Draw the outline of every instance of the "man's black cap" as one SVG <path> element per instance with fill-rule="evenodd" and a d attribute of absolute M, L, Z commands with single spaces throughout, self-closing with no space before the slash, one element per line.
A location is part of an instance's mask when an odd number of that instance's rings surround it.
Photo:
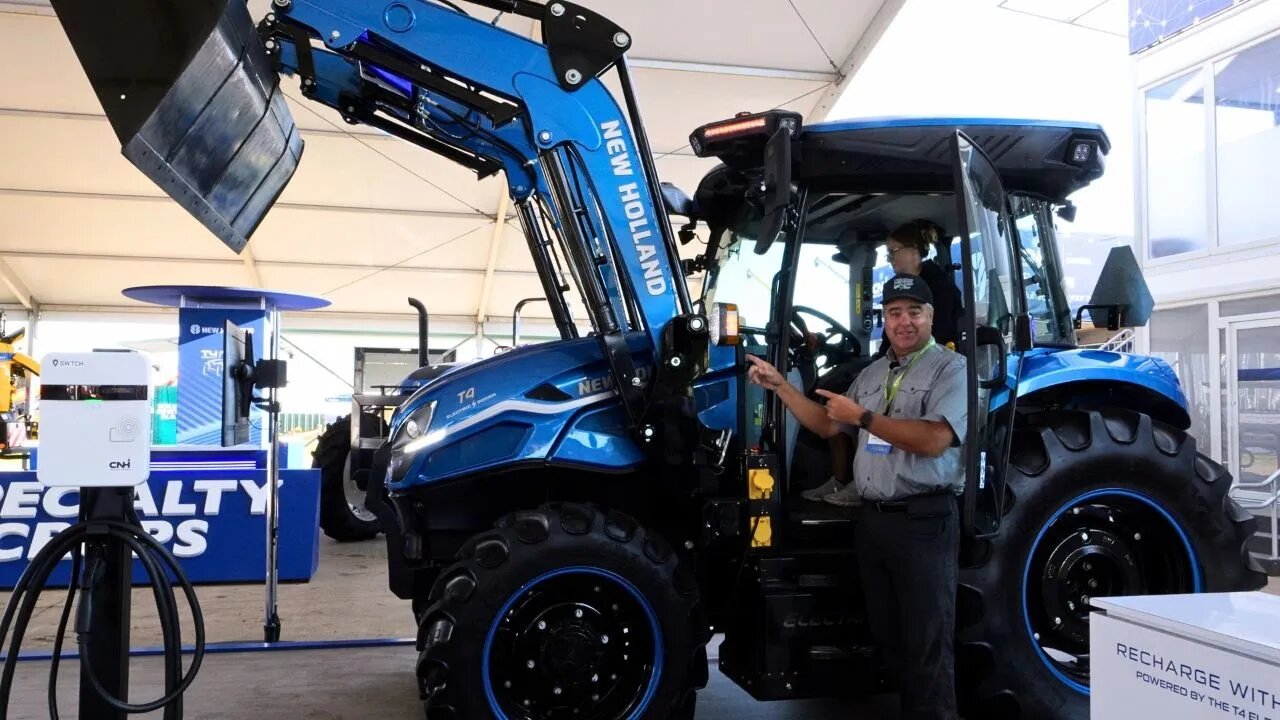
<path fill-rule="evenodd" d="M 933 304 L 933 298 L 932 293 L 926 282 L 917 276 L 903 273 L 895 275 L 884 284 L 882 294 L 882 304 L 887 305 L 892 301 L 905 298 L 916 300 L 922 303 Z"/>

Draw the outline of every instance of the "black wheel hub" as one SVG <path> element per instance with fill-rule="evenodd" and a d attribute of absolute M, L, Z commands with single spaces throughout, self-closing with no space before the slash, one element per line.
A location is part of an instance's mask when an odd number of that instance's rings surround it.
<path fill-rule="evenodd" d="M 606 577 L 585 573 L 563 573 L 538 583 L 518 597 L 496 628 L 488 666 L 489 678 L 498 707 L 510 718 L 624 718 L 642 702 L 655 669 L 655 640 L 647 614 L 638 600 L 626 589 Z"/>
<path fill-rule="evenodd" d="M 1031 556 L 1025 589 L 1027 614 L 1034 641 L 1039 645 L 1047 661 L 1069 679 L 1086 687 L 1089 680 L 1089 628 L 1090 598 L 1097 597 L 1191 592 L 1194 588 L 1194 572 L 1191 557 L 1180 534 L 1170 518 L 1152 504 L 1129 493 L 1097 494 L 1066 509 L 1045 529 Z"/>

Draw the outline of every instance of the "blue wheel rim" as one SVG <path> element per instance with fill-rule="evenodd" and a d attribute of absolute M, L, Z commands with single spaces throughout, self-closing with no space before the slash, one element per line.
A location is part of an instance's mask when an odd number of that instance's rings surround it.
<path fill-rule="evenodd" d="M 594 576 L 612 582 L 627 593 L 643 611 L 653 638 L 654 655 L 649 680 L 639 701 L 625 720 L 636 720 L 642 716 L 651 703 L 661 680 L 664 661 L 664 648 L 658 619 L 650 603 L 632 583 L 616 573 L 600 568 L 588 566 L 568 566 L 544 573 L 526 583 L 508 597 L 496 614 L 486 634 L 481 662 L 481 667 L 484 691 L 491 711 L 498 720 L 510 720 L 509 716 L 504 712 L 494 690 L 491 668 L 492 651 L 495 637 L 503 619 L 519 598 L 542 583 L 555 578 L 571 574 Z"/>
<path fill-rule="evenodd" d="M 1203 576 L 1200 561 L 1187 533 L 1180 522 L 1164 507 L 1152 497 L 1132 490 L 1115 488 L 1094 490 L 1080 495 L 1060 506 L 1041 527 L 1027 555 L 1022 579 L 1021 594 L 1022 611 L 1027 637 L 1041 661 L 1057 679 L 1070 689 L 1087 697 L 1090 692 L 1089 687 L 1066 674 L 1041 647 L 1032 624 L 1028 598 L 1031 579 L 1032 563 L 1048 530 L 1072 509 L 1086 503 L 1108 497 L 1115 497 L 1133 501 L 1157 513 L 1175 533 L 1184 551 L 1191 570 L 1192 592 L 1203 593 Z"/>

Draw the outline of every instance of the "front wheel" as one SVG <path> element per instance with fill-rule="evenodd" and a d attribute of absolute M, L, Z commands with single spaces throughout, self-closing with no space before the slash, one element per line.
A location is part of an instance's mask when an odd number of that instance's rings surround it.
<path fill-rule="evenodd" d="M 350 430 L 351 416 L 345 416 L 330 424 L 319 437 L 313 456 L 313 467 L 321 470 L 321 483 L 319 525 L 326 535 L 340 542 L 368 540 L 376 536 L 382 529 L 380 521 L 372 511 L 365 506 L 365 488 L 360 487 L 356 479 L 357 468 L 349 467 L 352 460 Z M 385 423 L 378 416 L 362 413 L 360 419 L 363 436 L 374 437 L 385 433 Z"/>
<path fill-rule="evenodd" d="M 1194 439 L 1143 414 L 1121 410 L 1048 412 L 1032 416 L 1015 430 L 1008 472 L 1008 497 L 1000 537 L 978 548 L 961 568 L 957 618 L 958 690 L 966 716 L 998 720 L 1082 720 L 1089 716 L 1089 603 L 1091 597 L 1254 590 L 1266 580 L 1247 566 L 1243 547 L 1252 532 L 1254 519 L 1226 495 L 1232 479 L 1221 466 L 1196 451 Z"/>
<path fill-rule="evenodd" d="M 640 720 L 691 717 L 695 691 L 706 683 L 706 626 L 699 609 L 696 579 L 664 540 L 623 515 L 566 502 L 513 514 L 499 521 L 495 529 L 470 539 L 459 552 L 459 561 L 440 575 L 431 591 L 420 625 L 418 673 L 430 718 L 451 718 Z"/>

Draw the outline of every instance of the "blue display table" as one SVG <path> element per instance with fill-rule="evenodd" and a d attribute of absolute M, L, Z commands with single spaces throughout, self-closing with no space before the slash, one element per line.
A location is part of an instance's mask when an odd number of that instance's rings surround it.
<path fill-rule="evenodd" d="M 189 449 L 181 450 L 153 450 L 150 480 L 136 488 L 135 507 L 145 528 L 174 554 L 194 583 L 261 582 L 265 579 L 265 538 L 262 529 L 268 501 L 265 451 L 250 449 Z M 31 559 L 55 534 L 76 521 L 79 492 L 73 488 L 44 488 L 33 472 L 0 473 L 0 588 L 11 589 Z M 280 470 L 278 578 L 285 581 L 308 581 L 318 567 L 318 534 L 319 470 Z M 66 585 L 70 568 L 69 560 L 52 577 L 51 584 Z M 135 562 L 134 581 L 146 580 L 140 565 Z"/>

